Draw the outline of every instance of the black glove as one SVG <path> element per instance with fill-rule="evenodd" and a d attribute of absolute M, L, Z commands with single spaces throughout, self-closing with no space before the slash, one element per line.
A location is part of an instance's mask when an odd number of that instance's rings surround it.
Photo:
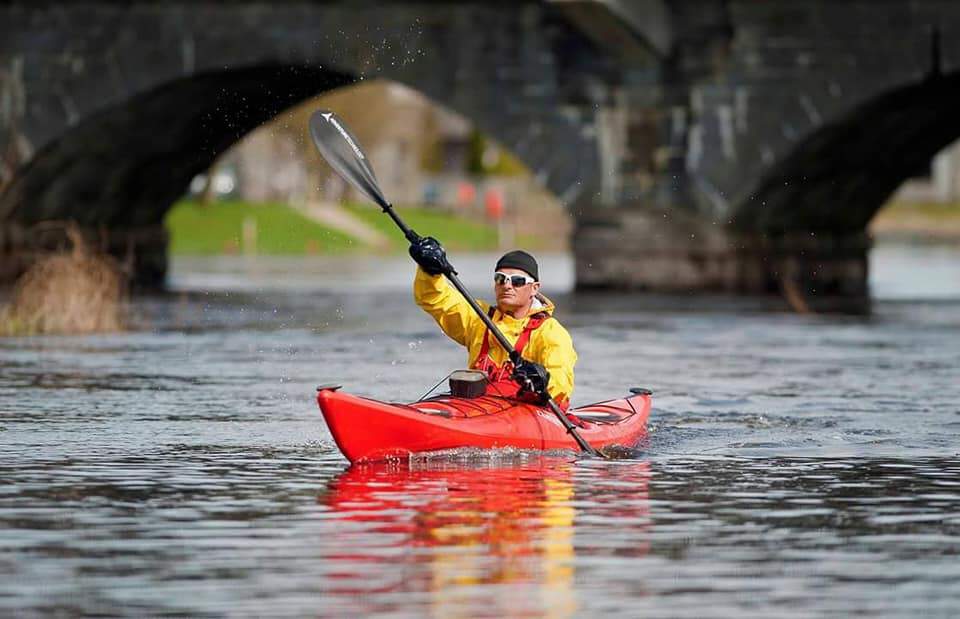
<path fill-rule="evenodd" d="M 422 237 L 418 240 L 411 243 L 409 250 L 410 255 L 422 269 L 431 275 L 451 274 L 456 274 L 456 272 L 447 260 L 445 251 L 439 242 L 434 237 Z"/>
<path fill-rule="evenodd" d="M 512 376 L 521 386 L 520 393 L 540 394 L 544 402 L 548 396 L 546 391 L 549 380 L 549 373 L 542 365 L 523 359 L 521 359 L 515 367 Z"/>

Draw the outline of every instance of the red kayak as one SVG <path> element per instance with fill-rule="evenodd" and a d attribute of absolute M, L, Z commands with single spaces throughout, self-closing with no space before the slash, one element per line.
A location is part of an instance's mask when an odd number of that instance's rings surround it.
<path fill-rule="evenodd" d="M 408 404 L 388 403 L 340 392 L 338 386 L 318 386 L 318 403 L 333 437 L 343 454 L 352 462 L 404 457 L 411 454 L 467 447 L 488 448 L 514 448 L 543 450 L 566 449 L 579 451 L 577 444 L 550 409 L 514 399 L 487 394 L 472 399 L 443 395 Z M 650 391 L 634 388 L 630 396 L 569 410 L 580 435 L 597 450 L 613 446 L 631 447 L 646 435 L 646 425 L 651 405 Z"/>

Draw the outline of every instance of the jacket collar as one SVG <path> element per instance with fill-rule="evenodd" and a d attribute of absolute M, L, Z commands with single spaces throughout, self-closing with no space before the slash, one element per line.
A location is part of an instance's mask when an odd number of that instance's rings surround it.
<path fill-rule="evenodd" d="M 497 308 L 497 312 L 506 320 L 520 322 L 525 321 L 534 314 L 543 312 L 551 316 L 554 313 L 555 307 L 554 303 L 541 293 L 537 293 L 533 300 L 529 313 L 523 319 L 517 319 L 504 313 Z"/>

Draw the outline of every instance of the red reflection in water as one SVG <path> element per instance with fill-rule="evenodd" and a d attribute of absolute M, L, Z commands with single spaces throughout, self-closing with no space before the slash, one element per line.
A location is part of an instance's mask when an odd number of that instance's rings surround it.
<path fill-rule="evenodd" d="M 574 564 L 577 509 L 573 502 L 585 503 L 592 517 L 625 521 L 648 528 L 647 484 L 650 466 L 642 461 L 581 469 L 565 458 L 538 457 L 525 462 L 477 467 L 443 461 L 401 465 L 382 463 L 353 466 L 332 481 L 320 499 L 344 525 L 336 550 L 326 554 L 331 582 L 337 583 L 328 593 L 352 597 L 361 608 L 384 610 L 394 605 L 384 599 L 376 601 L 368 596 L 413 591 L 427 595 L 426 604 L 435 611 L 466 604 L 463 609 L 481 604 L 485 615 L 504 604 L 503 612 L 511 616 L 530 614 L 568 615 L 575 611 Z M 624 550 L 624 554 L 635 556 L 646 553 L 647 543 Z M 520 585 L 495 595 L 490 594 L 489 585 Z"/>

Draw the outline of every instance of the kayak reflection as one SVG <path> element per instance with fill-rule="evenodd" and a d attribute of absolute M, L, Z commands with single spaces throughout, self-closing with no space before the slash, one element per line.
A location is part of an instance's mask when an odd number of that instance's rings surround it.
<path fill-rule="evenodd" d="M 401 465 L 382 463 L 353 466 L 332 481 L 320 499 L 344 525 L 336 550 L 326 555 L 335 585 L 329 594 L 351 597 L 359 606 L 354 610 L 371 612 L 389 610 L 393 593 L 427 592 L 423 602 L 435 614 L 445 616 L 495 615 L 502 616 L 532 615 L 572 616 L 577 608 L 574 579 L 575 480 L 584 473 L 568 458 L 539 456 L 516 463 L 466 466 L 455 462 L 433 460 Z M 647 510 L 647 463 L 631 463 L 626 466 L 609 466 L 620 484 L 627 469 L 632 483 L 630 509 L 634 517 Z M 591 492 L 593 508 L 604 512 L 625 509 Z M 373 569 L 372 564 L 389 563 L 389 570 Z M 633 548 L 631 554 L 643 554 L 646 549 Z"/>

